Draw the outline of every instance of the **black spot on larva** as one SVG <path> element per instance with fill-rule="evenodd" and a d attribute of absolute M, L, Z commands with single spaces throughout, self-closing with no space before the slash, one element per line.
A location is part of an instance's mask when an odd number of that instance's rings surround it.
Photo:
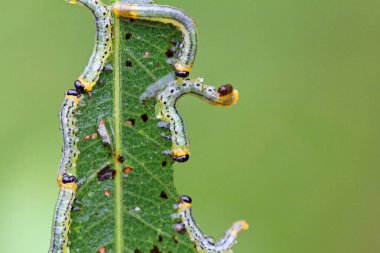
<path fill-rule="evenodd" d="M 181 198 L 181 202 L 183 202 L 191 204 L 192 202 L 192 201 L 191 197 L 190 197 L 186 195 L 182 195 Z"/>
<path fill-rule="evenodd" d="M 113 180 L 116 174 L 116 171 L 112 169 L 109 165 L 107 165 L 104 167 L 99 171 L 98 170 L 97 176 L 99 181 L 102 181 L 111 179 L 112 178 Z"/>
<path fill-rule="evenodd" d="M 143 122 L 147 122 L 148 120 L 149 119 L 147 114 L 143 114 L 142 113 L 141 118 L 143 121 Z"/>
<path fill-rule="evenodd" d="M 123 156 L 118 156 L 117 159 L 120 163 L 123 163 L 125 159 L 124 158 Z"/>
<path fill-rule="evenodd" d="M 168 199 L 167 193 L 164 191 L 162 191 L 160 195 L 161 198 L 164 199 Z"/>
<path fill-rule="evenodd" d="M 130 21 L 128 22 L 135 22 L 135 19 L 131 18 L 127 19 Z"/>
<path fill-rule="evenodd" d="M 159 234 L 158 241 L 161 242 L 163 241 L 163 237 L 160 235 Z"/>
<path fill-rule="evenodd" d="M 227 85 L 223 85 L 218 88 L 218 91 L 221 96 L 224 96 L 229 94 L 232 93 L 233 89 L 233 86 L 230 84 L 225 84 Z"/>
<path fill-rule="evenodd" d="M 143 252 L 138 249 L 136 249 L 135 248 L 134 253 L 141 253 Z"/>
<path fill-rule="evenodd" d="M 127 119 L 125 122 L 126 125 L 129 126 L 134 126 L 135 124 L 135 119 Z"/>
<path fill-rule="evenodd" d="M 128 60 L 126 62 L 126 66 L 128 67 L 132 67 L 132 61 Z"/>
<path fill-rule="evenodd" d="M 132 35 L 131 33 L 127 33 L 125 37 L 126 41 L 127 40 L 131 39 Z"/>
<path fill-rule="evenodd" d="M 62 183 L 66 184 L 69 183 L 73 183 L 77 181 L 77 178 L 75 176 L 69 175 L 64 175 L 62 179 Z"/>
<path fill-rule="evenodd" d="M 174 53 L 169 49 L 168 49 L 165 54 L 168 58 L 172 58 L 174 55 Z"/>
<path fill-rule="evenodd" d="M 150 250 L 150 253 L 162 253 L 162 250 L 161 252 L 155 244 L 153 248 L 153 249 Z"/>
<path fill-rule="evenodd" d="M 174 228 L 175 231 L 180 234 L 185 234 L 186 232 L 185 224 L 181 222 L 180 223 L 176 223 L 173 228 Z"/>
<path fill-rule="evenodd" d="M 162 160 L 162 165 L 163 167 L 167 166 L 167 161 L 165 159 L 163 162 Z"/>

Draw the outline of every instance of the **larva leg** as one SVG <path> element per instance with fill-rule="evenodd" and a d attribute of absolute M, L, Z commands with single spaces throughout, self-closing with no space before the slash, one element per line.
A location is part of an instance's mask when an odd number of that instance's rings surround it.
<path fill-rule="evenodd" d="M 78 3 L 86 7 L 91 10 L 95 18 L 96 22 L 96 40 L 94 49 L 88 63 L 83 72 L 74 83 L 78 93 L 80 94 L 86 91 L 91 91 L 93 87 L 98 80 L 100 72 L 103 70 L 106 61 L 112 50 L 112 26 L 111 13 L 107 6 L 99 0 L 69 0 L 67 1 L 74 4 Z"/>
<path fill-rule="evenodd" d="M 75 176 L 65 175 L 63 177 L 59 177 L 58 182 L 60 188 L 59 197 L 55 209 L 54 213 L 51 240 L 50 246 L 49 253 L 64 253 L 68 252 L 68 237 L 70 229 L 70 224 L 71 222 L 70 215 L 74 200 L 75 200 L 75 194 L 77 187 L 76 180 Z"/>
<path fill-rule="evenodd" d="M 181 233 L 188 232 L 191 240 L 195 242 L 198 252 L 217 253 L 223 253 L 232 252 L 232 247 L 236 241 L 238 234 L 242 231 L 248 229 L 248 224 L 243 220 L 235 222 L 225 233 L 225 235 L 222 239 L 217 242 L 213 242 L 215 241 L 203 233 L 202 232 L 196 223 L 192 215 L 192 201 L 190 197 L 186 196 L 182 196 L 180 201 L 178 205 L 176 206 L 178 210 L 177 217 L 179 217 L 182 222 L 175 225 L 174 228 L 177 232 Z"/>
<path fill-rule="evenodd" d="M 159 114 L 156 116 L 163 121 L 168 123 L 172 138 L 172 148 L 170 152 L 165 152 L 171 154 L 173 159 L 178 162 L 186 162 L 189 158 L 189 145 L 183 121 L 177 110 L 177 100 L 182 96 L 186 94 L 193 94 L 214 105 L 227 106 L 232 105 L 237 102 L 239 96 L 238 91 L 234 89 L 231 85 L 224 85 L 217 89 L 212 86 L 205 85 L 203 79 L 199 78 L 196 80 L 177 80 L 173 82 L 164 90 L 158 93 L 157 98 L 159 108 Z M 163 126 L 163 123 L 159 124 Z"/>
<path fill-rule="evenodd" d="M 182 32 L 184 41 L 179 56 L 178 60 L 175 64 L 176 74 L 179 77 L 184 78 L 188 76 L 192 69 L 192 67 L 196 53 L 198 41 L 197 29 L 192 19 L 182 10 L 170 6 L 151 4 L 133 4 L 122 2 L 118 2 L 113 5 L 113 10 L 116 16 L 126 18 L 146 20 L 171 24 L 176 27 Z"/>
<path fill-rule="evenodd" d="M 169 122 L 161 121 L 157 123 L 157 127 L 159 128 L 170 129 L 170 123 Z"/>

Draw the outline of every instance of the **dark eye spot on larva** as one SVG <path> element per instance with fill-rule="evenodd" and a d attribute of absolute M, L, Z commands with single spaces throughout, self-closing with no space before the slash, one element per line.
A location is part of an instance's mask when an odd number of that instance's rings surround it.
<path fill-rule="evenodd" d="M 138 249 L 136 249 L 135 248 L 134 253 L 141 253 L 143 252 Z"/>
<path fill-rule="evenodd" d="M 160 235 L 159 234 L 158 241 L 161 242 L 163 241 L 163 237 Z"/>
<path fill-rule="evenodd" d="M 228 95 L 228 94 L 232 93 L 233 89 L 233 86 L 230 84 L 227 84 L 220 86 L 218 89 L 219 94 L 222 96 Z"/>
<path fill-rule="evenodd" d="M 174 55 L 174 53 L 169 49 L 168 49 L 165 54 L 168 58 L 172 58 Z"/>
<path fill-rule="evenodd" d="M 132 61 L 128 60 L 126 62 L 126 66 L 128 67 L 132 67 Z"/>
<path fill-rule="evenodd" d="M 126 41 L 127 40 L 131 39 L 132 35 L 131 33 L 127 33 L 125 37 Z"/>
<path fill-rule="evenodd" d="M 164 199 L 168 199 L 168 197 L 166 193 L 167 192 L 162 191 L 160 195 L 161 198 Z"/>
<path fill-rule="evenodd" d="M 113 180 L 116 174 L 116 171 L 112 169 L 109 165 L 104 166 L 101 170 L 97 172 L 97 176 L 99 181 L 102 181 L 111 179 L 112 178 Z"/>
<path fill-rule="evenodd" d="M 134 126 L 135 124 L 135 119 L 128 119 L 125 121 L 125 125 L 130 126 Z"/>
<path fill-rule="evenodd" d="M 162 162 L 162 166 L 165 167 L 167 166 L 167 161 L 165 160 L 163 161 Z"/>
<path fill-rule="evenodd" d="M 155 244 L 153 248 L 153 249 L 150 250 L 150 253 L 162 253 L 162 250 L 161 252 Z"/>
<path fill-rule="evenodd" d="M 143 121 L 143 122 L 147 122 L 148 120 L 149 119 L 147 114 L 143 114 L 142 113 L 141 118 Z"/>
<path fill-rule="evenodd" d="M 128 174 L 132 172 L 133 172 L 134 169 L 130 167 L 126 167 L 125 168 L 124 167 L 122 171 L 124 174 Z"/>
<path fill-rule="evenodd" d="M 135 19 L 131 18 L 129 18 L 128 21 L 131 22 L 135 22 Z"/>
<path fill-rule="evenodd" d="M 117 160 L 121 163 L 123 163 L 125 161 L 124 157 L 119 155 L 117 158 Z"/>

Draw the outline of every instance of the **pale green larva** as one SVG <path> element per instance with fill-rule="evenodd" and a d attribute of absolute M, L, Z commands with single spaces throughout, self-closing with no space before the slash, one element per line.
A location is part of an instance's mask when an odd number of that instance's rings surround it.
<path fill-rule="evenodd" d="M 159 110 L 157 117 L 163 121 L 158 124 L 158 127 L 167 128 L 171 130 L 172 149 L 169 151 L 165 151 L 165 153 L 170 154 L 175 161 L 184 162 L 189 159 L 189 146 L 183 121 L 177 110 L 177 101 L 183 94 L 193 94 L 209 103 L 214 105 L 227 106 L 235 104 L 239 98 L 239 94 L 237 90 L 233 89 L 232 85 L 223 85 L 217 89 L 215 87 L 206 85 L 201 77 L 195 80 L 175 80 L 162 91 L 158 92 L 156 98 L 158 102 Z"/>
<path fill-rule="evenodd" d="M 178 61 L 175 63 L 176 75 L 183 78 L 187 77 L 191 71 L 193 63 L 195 59 L 198 41 L 198 33 L 194 22 L 191 17 L 182 10 L 172 7 L 163 5 L 151 4 L 134 4 L 123 2 L 116 2 L 113 7 L 113 10 L 116 16 L 133 19 L 138 19 L 150 21 L 153 21 L 170 24 L 176 27 L 182 32 L 184 41 L 180 52 Z"/>
<path fill-rule="evenodd" d="M 246 221 L 243 220 L 235 222 L 225 233 L 224 237 L 220 241 L 216 242 L 211 238 L 204 234 L 200 229 L 196 223 L 192 215 L 192 201 L 190 197 L 184 195 L 176 206 L 178 212 L 172 217 L 176 218 L 180 218 L 181 222 L 176 224 L 174 228 L 177 232 L 182 233 L 188 232 L 191 240 L 195 242 L 197 252 L 208 253 L 233 253 L 232 248 L 236 241 L 237 237 L 240 232 L 249 228 L 249 226 Z"/>
<path fill-rule="evenodd" d="M 79 151 L 77 147 L 77 144 L 79 140 L 76 135 L 78 130 L 76 126 L 76 120 L 74 116 L 77 110 L 80 99 L 76 95 L 76 91 L 70 90 L 66 96 L 59 115 L 61 124 L 61 129 L 63 137 L 63 143 L 62 156 L 58 171 L 58 177 L 72 173 L 75 168 L 77 158 L 79 154 Z"/>
<path fill-rule="evenodd" d="M 75 199 L 75 193 L 77 188 L 76 179 L 74 176 L 68 176 L 67 175 L 58 178 L 59 185 L 60 189 L 59 195 L 55 209 L 53 219 L 53 224 L 51 232 L 51 239 L 49 253 L 67 253 L 69 241 L 68 237 L 70 230 L 70 226 L 71 220 L 70 216 L 73 203 Z"/>
<path fill-rule="evenodd" d="M 78 3 L 86 7 L 91 10 L 95 18 L 96 22 L 96 41 L 93 52 L 88 63 L 83 72 L 77 79 L 74 84 L 76 88 L 79 93 L 83 93 L 85 91 L 91 91 L 93 87 L 98 80 L 100 72 L 102 71 L 104 67 L 108 57 L 112 50 L 112 36 L 113 38 L 112 25 L 111 12 L 108 6 L 104 4 L 101 0 L 67 0 L 68 2 L 73 4 Z"/>
<path fill-rule="evenodd" d="M 66 253 L 68 246 L 68 236 L 70 229 L 70 215 L 73 202 L 75 198 L 75 193 L 77 188 L 76 177 L 70 174 L 75 173 L 76 162 L 79 152 L 77 145 L 78 141 L 75 114 L 77 111 L 80 100 L 78 93 L 74 90 L 69 90 L 66 94 L 65 100 L 59 113 L 63 138 L 63 149 L 62 156 L 58 171 L 57 180 L 58 186 L 60 190 L 53 218 L 52 232 L 49 253 Z"/>

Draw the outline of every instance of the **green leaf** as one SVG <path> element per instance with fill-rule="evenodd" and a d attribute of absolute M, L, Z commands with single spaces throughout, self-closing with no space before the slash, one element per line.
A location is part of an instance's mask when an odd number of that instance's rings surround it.
<path fill-rule="evenodd" d="M 156 127 L 158 121 L 155 115 L 155 100 L 149 100 L 143 104 L 139 102 L 139 97 L 147 87 L 162 77 L 173 71 L 173 67 L 167 63 L 166 51 L 172 46 L 171 40 L 181 41 L 182 37 L 180 32 L 172 26 L 154 22 L 119 20 L 115 19 L 114 50 L 108 63 L 112 68 L 107 67 L 101 74 L 98 82 L 89 96 L 84 95 L 77 114 L 77 121 L 80 155 L 77 162 L 76 173 L 80 183 L 72 213 L 71 233 L 69 237 L 71 253 L 76 252 L 91 253 L 100 252 L 99 248 L 104 247 L 107 253 L 136 252 L 194 252 L 194 246 L 187 235 L 180 235 L 172 229 L 176 221 L 171 216 L 175 211 L 173 205 L 178 202 L 179 196 L 174 187 L 172 161 L 170 157 L 162 154 L 162 150 L 170 150 L 171 143 L 159 135 L 164 131 Z M 101 137 L 87 138 L 97 132 L 99 119 L 104 119 L 106 128 L 111 138 L 112 145 L 103 144 Z M 130 38 L 126 38 L 126 34 L 131 34 Z"/>

